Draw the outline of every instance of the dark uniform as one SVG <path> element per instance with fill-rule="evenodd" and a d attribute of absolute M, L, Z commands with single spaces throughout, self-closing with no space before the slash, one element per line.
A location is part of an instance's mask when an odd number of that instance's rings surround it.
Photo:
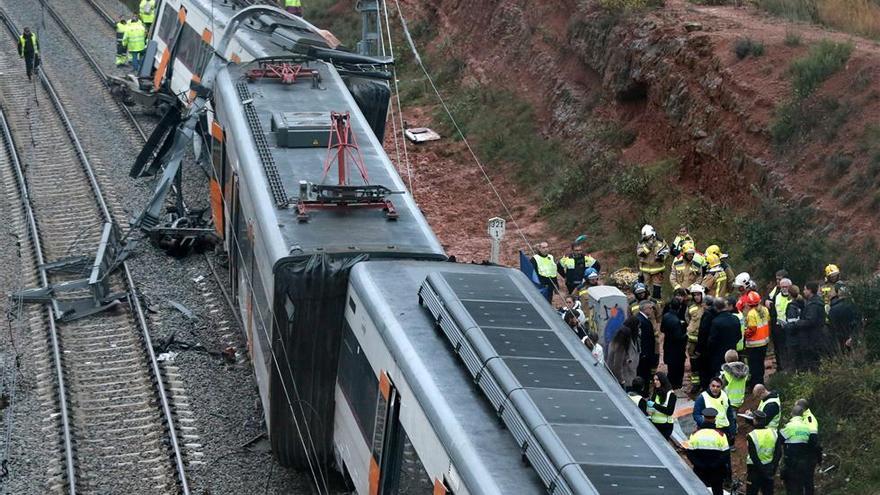
<path fill-rule="evenodd" d="M 39 44 L 36 33 L 31 32 L 28 28 L 25 28 L 24 32 L 19 38 L 18 52 L 20 57 L 25 59 L 26 67 L 26 72 L 29 80 L 31 79 L 35 70 L 39 65 Z"/>
<path fill-rule="evenodd" d="M 814 475 L 818 449 L 818 435 L 803 416 L 794 416 L 779 432 L 785 443 L 784 463 L 781 474 L 788 495 L 814 495 Z"/>
<path fill-rule="evenodd" d="M 706 408 L 702 412 L 707 421 L 691 435 L 688 441 L 687 454 L 689 460 L 693 466 L 694 472 L 704 483 L 708 487 L 712 488 L 712 495 L 723 495 L 723 481 L 729 478 L 731 473 L 730 450 L 727 436 L 714 428 L 714 417 L 718 414 L 714 408 Z"/>

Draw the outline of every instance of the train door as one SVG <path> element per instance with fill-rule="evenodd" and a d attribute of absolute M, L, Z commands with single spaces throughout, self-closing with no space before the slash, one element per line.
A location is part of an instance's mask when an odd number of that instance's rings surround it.
<path fill-rule="evenodd" d="M 379 394 L 374 429 L 369 476 L 369 495 L 385 495 L 398 493 L 404 431 L 399 422 L 400 414 L 400 397 L 397 389 L 386 372 L 382 370 L 379 382 Z"/>
<path fill-rule="evenodd" d="M 227 184 L 227 206 L 231 211 L 229 212 L 231 216 L 229 224 L 226 246 L 229 259 L 229 285 L 232 291 L 232 299 L 236 301 L 239 294 L 239 289 L 238 285 L 241 256 L 238 238 L 238 233 L 242 231 L 241 224 L 242 224 L 239 191 L 239 179 L 237 173 L 231 172 Z"/>

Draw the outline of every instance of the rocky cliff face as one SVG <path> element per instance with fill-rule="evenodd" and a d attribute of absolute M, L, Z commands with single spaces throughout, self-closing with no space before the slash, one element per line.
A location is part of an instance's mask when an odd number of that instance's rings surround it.
<path fill-rule="evenodd" d="M 872 159 L 865 150 L 866 123 L 876 119 L 880 97 L 876 80 L 880 57 L 872 43 L 856 40 L 853 55 L 845 68 L 827 80 L 818 91 L 829 101 L 841 102 L 848 112 L 834 117 L 818 116 L 816 125 L 829 129 L 824 138 L 812 136 L 786 149 L 774 148 L 769 129 L 777 107 L 792 94 L 787 70 L 791 61 L 806 54 L 810 43 L 826 38 L 844 41 L 850 37 L 803 26 L 793 28 L 742 9 L 697 7 L 674 0 L 661 10 L 639 15 L 610 15 L 588 2 L 568 0 L 543 4 L 525 0 L 495 0 L 475 2 L 448 0 L 425 5 L 411 0 L 409 6 L 437 23 L 438 41 L 468 65 L 464 82 L 500 86 L 516 92 L 534 104 L 546 134 L 567 139 L 575 149 L 595 147 L 586 128 L 596 118 L 616 120 L 638 137 L 622 154 L 624 163 L 645 163 L 672 155 L 682 161 L 679 180 L 697 193 L 731 204 L 749 199 L 752 184 L 766 193 L 776 189 L 791 198 L 816 205 L 828 211 L 828 221 L 850 222 L 854 212 L 870 213 L 874 184 L 864 184 L 865 169 Z M 842 156 L 853 164 L 831 183 L 820 169 L 827 160 Z M 734 44 L 745 38 L 761 41 L 764 54 L 741 59 L 734 54 Z M 850 183 L 869 194 L 844 202 L 831 186 Z M 874 220 L 861 217 L 860 229 L 876 233 Z M 797 30 L 798 43 L 790 42 L 792 28 Z"/>

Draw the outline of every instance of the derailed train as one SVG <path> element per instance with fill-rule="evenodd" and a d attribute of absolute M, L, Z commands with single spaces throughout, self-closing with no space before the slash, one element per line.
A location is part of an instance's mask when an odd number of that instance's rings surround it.
<path fill-rule="evenodd" d="M 451 264 L 382 147 L 389 95 L 385 60 L 360 56 L 334 47 L 331 38 L 303 20 L 269 7 L 242 9 L 206 0 L 163 0 L 151 38 L 156 47 L 150 83 L 179 98 L 183 110 L 199 95 L 209 99 L 212 112 L 203 114 L 202 131 L 209 142 L 213 167 L 210 191 L 214 224 L 230 257 L 230 287 L 240 309 L 274 453 L 283 464 L 319 472 L 334 465 L 360 494 L 423 493 L 706 493 L 705 488 L 559 318 L 520 272 L 505 267 Z M 215 51 L 226 62 L 209 84 L 201 80 Z M 236 32 L 218 47 L 216 41 L 230 25 Z"/>

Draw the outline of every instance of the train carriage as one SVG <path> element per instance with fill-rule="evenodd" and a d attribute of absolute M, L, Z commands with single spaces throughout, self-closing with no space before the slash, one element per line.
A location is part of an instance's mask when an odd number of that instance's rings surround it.
<path fill-rule="evenodd" d="M 154 86 L 177 96 L 183 109 L 198 95 L 209 93 L 211 109 L 201 128 L 211 146 L 212 175 L 209 190 L 215 227 L 230 258 L 230 285 L 241 314 L 274 452 L 282 464 L 315 471 L 334 464 L 359 494 L 426 493 L 705 493 L 705 489 L 601 367 L 593 367 L 592 359 L 521 274 L 507 268 L 451 264 L 382 147 L 389 94 L 385 61 L 336 49 L 312 24 L 265 6 L 240 13 L 231 5 L 199 0 L 165 0 L 152 35 L 157 47 L 153 68 Z M 497 328 L 468 323 L 450 338 L 452 316 L 441 309 L 472 304 L 468 298 L 439 300 L 445 289 L 437 277 L 472 277 L 502 281 L 516 292 L 516 308 L 535 317 L 514 330 L 554 340 L 553 351 L 567 352 L 564 362 L 551 355 L 533 357 L 543 379 L 552 380 L 562 366 L 577 366 L 591 388 L 566 391 L 562 384 L 557 395 L 597 400 L 607 412 L 589 415 L 585 404 L 566 404 L 582 421 L 575 426 L 524 398 L 525 389 L 548 394 L 547 389 L 516 382 L 509 348 L 487 346 L 486 340 Z M 249 16 L 221 55 L 227 62 L 205 88 L 201 86 L 217 40 L 236 16 Z M 578 427 L 598 439 L 580 446 L 566 444 L 560 431 Z M 589 456 L 613 451 L 629 445 L 609 462 L 594 462 Z M 477 338 L 472 344 L 460 335 Z"/>

